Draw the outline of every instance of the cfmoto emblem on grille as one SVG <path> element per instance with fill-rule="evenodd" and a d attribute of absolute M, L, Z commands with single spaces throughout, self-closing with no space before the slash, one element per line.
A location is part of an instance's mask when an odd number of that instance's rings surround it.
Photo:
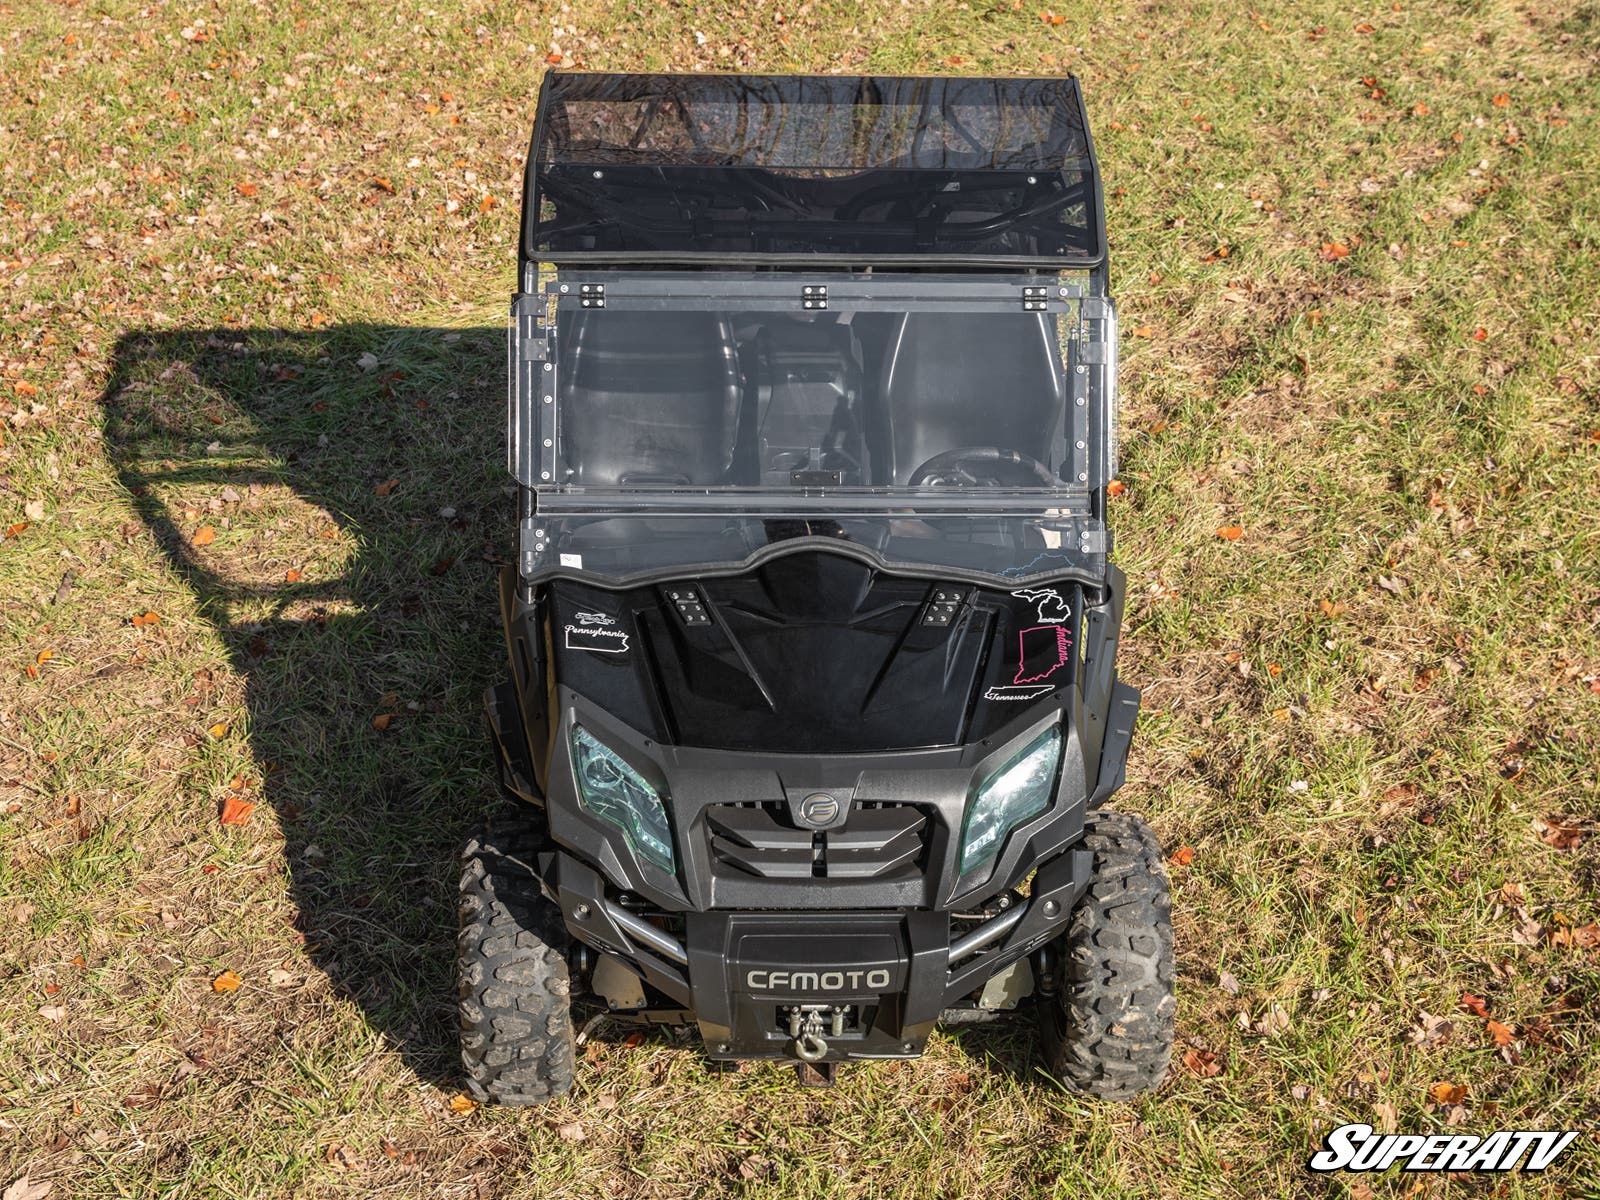
<path fill-rule="evenodd" d="M 806 796 L 799 804 L 798 815 L 801 821 L 814 828 L 822 828 L 830 824 L 838 817 L 840 810 L 839 801 L 830 794 L 818 792 Z"/>

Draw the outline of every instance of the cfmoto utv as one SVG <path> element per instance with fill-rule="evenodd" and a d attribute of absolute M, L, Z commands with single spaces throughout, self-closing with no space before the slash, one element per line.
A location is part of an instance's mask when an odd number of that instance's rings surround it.
<path fill-rule="evenodd" d="M 621 1022 L 697 1026 L 710 1059 L 790 1059 L 808 1082 L 828 1082 L 844 1060 L 918 1057 L 935 1025 L 1035 1014 L 1046 1071 L 1066 1087 L 1109 1098 L 1131 1098 L 1163 1080 L 1174 1032 L 1173 963 L 1168 890 L 1158 843 L 1142 821 L 1103 808 L 1120 786 L 1140 696 L 1114 670 L 1124 589 L 1104 515 L 1116 458 L 1117 324 L 1108 284 L 1101 183 L 1075 79 L 880 78 L 550 73 L 544 82 L 526 172 L 517 287 L 509 328 L 509 463 L 520 497 L 517 561 L 500 579 L 510 678 L 487 692 L 487 714 L 511 811 L 464 850 L 459 951 L 460 1043 L 472 1095 L 504 1103 L 537 1103 L 568 1090 L 574 1076 L 574 998 Z"/>

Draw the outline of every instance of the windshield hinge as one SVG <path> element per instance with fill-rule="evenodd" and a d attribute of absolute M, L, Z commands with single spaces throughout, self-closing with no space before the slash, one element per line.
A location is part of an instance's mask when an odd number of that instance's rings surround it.
<path fill-rule="evenodd" d="M 1048 298 L 1049 288 L 1042 285 L 1025 285 L 1022 289 L 1022 306 L 1025 311 L 1045 311 L 1048 305 Z"/>
<path fill-rule="evenodd" d="M 1111 529 L 1082 529 L 1078 535 L 1078 551 L 1084 554 L 1107 555 L 1111 553 L 1113 537 Z"/>
<path fill-rule="evenodd" d="M 605 283 L 585 283 L 580 286 L 580 306 L 584 308 L 605 308 Z"/>
<path fill-rule="evenodd" d="M 802 305 L 805 310 L 825 310 L 828 306 L 828 289 L 826 285 L 805 285 L 802 290 Z"/>
<path fill-rule="evenodd" d="M 547 548 L 546 524 L 540 517 L 525 518 L 521 523 L 519 543 L 521 573 L 525 576 L 531 574 L 536 570 L 539 559 Z"/>

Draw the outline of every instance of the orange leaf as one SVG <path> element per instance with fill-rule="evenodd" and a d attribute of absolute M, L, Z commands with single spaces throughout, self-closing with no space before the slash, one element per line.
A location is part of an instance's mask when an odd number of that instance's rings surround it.
<path fill-rule="evenodd" d="M 373 718 L 372 723 L 373 728 L 379 731 L 384 731 L 388 729 L 393 719 L 393 714 L 384 713 L 378 715 Z"/>
<path fill-rule="evenodd" d="M 53 650 L 49 649 L 44 649 L 39 651 L 36 657 L 36 661 L 38 665 L 42 665 L 49 661 L 53 656 Z"/>
<path fill-rule="evenodd" d="M 228 724 L 224 722 L 218 722 L 209 727 L 208 731 L 213 739 L 220 740 L 227 735 L 229 728 Z"/>
<path fill-rule="evenodd" d="M 644 1040 L 644 1034 L 640 1031 L 636 1030 L 629 1033 L 624 1040 L 624 1046 L 629 1049 L 633 1049 L 643 1044 Z"/>
<path fill-rule="evenodd" d="M 26 664 L 24 669 L 26 675 L 30 678 L 38 678 L 39 674 L 38 667 L 33 664 Z"/>
<path fill-rule="evenodd" d="M 242 825 L 247 824 L 251 814 L 256 806 L 255 802 L 245 800 L 236 795 L 229 795 L 224 799 L 220 820 L 223 825 Z"/>
<path fill-rule="evenodd" d="M 18 522 L 7 527 L 5 536 L 9 539 L 18 537 L 22 533 L 28 528 L 28 522 Z"/>
<path fill-rule="evenodd" d="M 1486 1003 L 1482 998 L 1470 993 L 1462 993 L 1459 1003 L 1462 1008 L 1473 1013 L 1479 1017 L 1488 1018 L 1490 1014 Z"/>
<path fill-rule="evenodd" d="M 1413 115 L 1418 116 L 1426 116 L 1429 112 L 1429 105 L 1425 102 L 1419 101 L 1412 109 Z"/>
<path fill-rule="evenodd" d="M 1375 27 L 1369 23 L 1363 22 L 1355 25 L 1353 30 L 1358 34 L 1370 34 L 1375 32 Z"/>
<path fill-rule="evenodd" d="M 1217 1057 L 1214 1052 L 1192 1049 L 1185 1050 L 1182 1061 L 1187 1069 L 1200 1078 L 1209 1078 L 1221 1074 L 1223 1068 L 1217 1061 Z"/>
<path fill-rule="evenodd" d="M 1185 866 L 1191 864 L 1195 853 L 1192 847 L 1186 844 L 1180 846 L 1171 856 L 1171 860 L 1175 865 Z"/>
<path fill-rule="evenodd" d="M 391 180 L 386 177 L 378 176 L 374 176 L 371 181 L 374 187 L 387 193 L 394 194 L 395 188 Z"/>
<path fill-rule="evenodd" d="M 1467 1094 L 1467 1086 L 1448 1082 L 1437 1082 L 1428 1089 L 1428 1093 L 1435 1103 L 1442 1105 L 1462 1103 Z"/>
<path fill-rule="evenodd" d="M 1107 491 L 1108 495 L 1114 498 L 1125 494 L 1126 490 L 1126 485 L 1119 479 L 1110 480 L 1107 486 Z"/>
<path fill-rule="evenodd" d="M 374 488 L 374 494 L 380 497 L 388 497 L 395 491 L 398 486 L 398 480 L 392 478 L 382 483 L 381 483 Z"/>
<path fill-rule="evenodd" d="M 1342 602 L 1337 602 L 1324 599 L 1318 602 L 1319 609 L 1326 618 L 1336 619 L 1348 612 L 1348 607 Z"/>
<path fill-rule="evenodd" d="M 559 64 L 562 59 L 561 53 L 557 51 L 552 51 L 546 55 L 546 62 L 550 64 Z"/>
<path fill-rule="evenodd" d="M 489 213 L 494 207 L 496 202 L 492 195 L 485 195 L 480 202 L 479 207 L 479 212 L 485 214 Z"/>
<path fill-rule="evenodd" d="M 286 571 L 285 580 L 289 583 L 296 583 L 303 579 L 303 572 L 297 569 L 290 569 Z"/>
<path fill-rule="evenodd" d="M 1492 102 L 1495 107 L 1505 107 L 1509 105 L 1511 101 L 1510 95 L 1504 93 L 1499 93 L 1492 97 Z"/>
<path fill-rule="evenodd" d="M 1240 539 L 1244 531 L 1241 525 L 1230 525 L 1217 528 L 1215 532 L 1217 537 L 1231 541 L 1235 541 Z"/>
<path fill-rule="evenodd" d="M 1348 256 L 1351 252 L 1350 247 L 1340 241 L 1324 242 L 1319 253 L 1321 258 L 1326 261 L 1333 261 Z"/>
<path fill-rule="evenodd" d="M 1491 1019 L 1486 1022 L 1486 1030 L 1497 1046 L 1506 1046 L 1511 1044 L 1515 1037 L 1514 1031 L 1509 1027 L 1497 1021 Z"/>
<path fill-rule="evenodd" d="M 1050 10 L 1043 10 L 1039 15 L 1042 22 L 1051 26 L 1058 26 L 1065 23 L 1066 16 L 1056 14 Z"/>
<path fill-rule="evenodd" d="M 1133 336 L 1141 338 L 1149 338 L 1153 337 L 1153 330 L 1151 326 L 1146 325 L 1133 328 L 1131 331 Z"/>
<path fill-rule="evenodd" d="M 463 1115 L 471 1113 L 479 1107 L 478 1103 L 463 1093 L 458 1093 L 449 1098 L 448 1105 L 451 1111 Z"/>
<path fill-rule="evenodd" d="M 216 536 L 214 528 L 209 526 L 203 526 L 198 529 L 193 536 L 192 541 L 194 545 L 201 546 L 212 544 Z"/>
<path fill-rule="evenodd" d="M 1480 342 L 1486 341 L 1489 335 L 1486 327 L 1477 327 L 1470 336 L 1472 340 Z"/>
<path fill-rule="evenodd" d="M 248 198 L 257 196 L 259 190 L 256 184 L 248 181 L 244 181 L 236 184 L 236 190 L 240 195 Z"/>
<path fill-rule="evenodd" d="M 12 385 L 16 394 L 24 396 L 29 396 L 36 395 L 39 391 L 38 387 L 31 383 L 24 381 L 17 381 Z"/>
<path fill-rule="evenodd" d="M 1283 669 L 1280 664 L 1276 662 L 1268 663 L 1267 671 L 1269 675 L 1275 678 L 1281 674 Z"/>
<path fill-rule="evenodd" d="M 222 993 L 235 991 L 242 985 L 242 980 L 233 970 L 226 970 L 213 980 L 211 985 L 214 992 Z"/>

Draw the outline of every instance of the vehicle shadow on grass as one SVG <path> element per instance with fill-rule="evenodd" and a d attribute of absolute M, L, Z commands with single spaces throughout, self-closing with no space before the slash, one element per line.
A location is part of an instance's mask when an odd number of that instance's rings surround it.
<path fill-rule="evenodd" d="M 494 574 L 512 522 L 503 452 L 504 333 L 494 328 L 438 329 L 346 324 L 319 330 L 225 329 L 134 332 L 120 339 L 103 403 L 105 444 L 136 513 L 223 642 L 244 694 L 252 759 L 266 774 L 245 795 L 272 804 L 280 818 L 297 924 L 312 960 L 423 1078 L 447 1086 L 456 1078 L 452 986 L 455 850 L 496 795 L 479 701 L 502 656 Z M 232 773 L 253 773 L 231 738 L 212 743 L 202 732 L 228 710 L 229 682 L 201 671 L 191 698 L 198 744 L 190 794 L 218 797 Z"/>

